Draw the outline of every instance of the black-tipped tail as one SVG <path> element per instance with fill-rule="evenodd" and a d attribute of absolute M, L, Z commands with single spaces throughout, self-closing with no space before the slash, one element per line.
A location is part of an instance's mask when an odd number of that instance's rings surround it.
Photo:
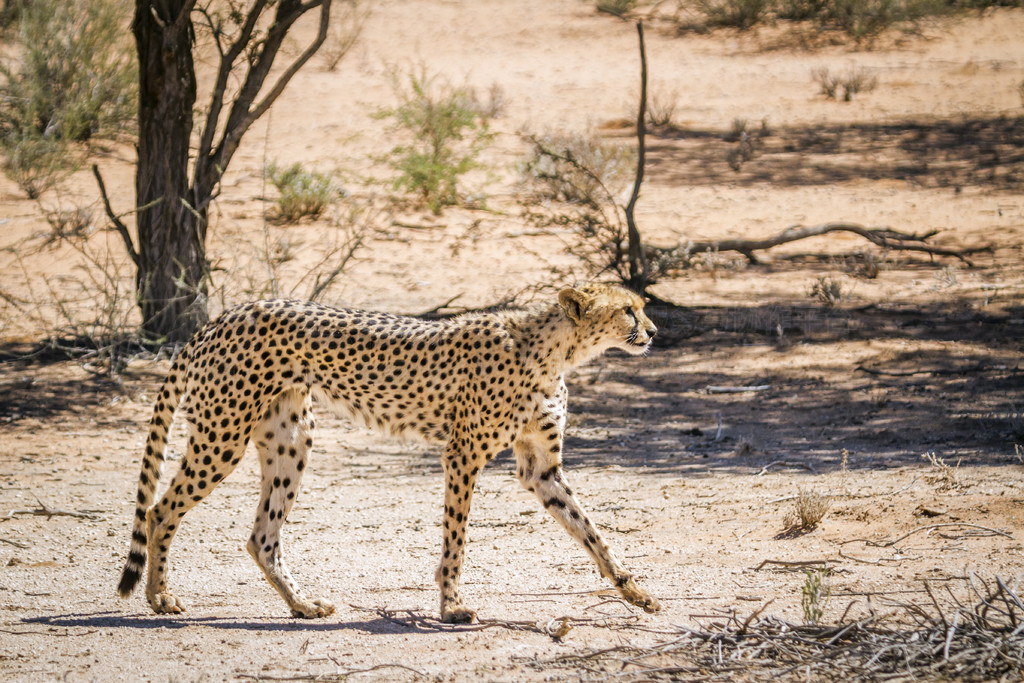
<path fill-rule="evenodd" d="M 118 592 L 122 598 L 126 598 L 130 596 L 141 577 L 142 572 L 146 559 L 145 553 L 138 553 L 133 549 L 129 554 L 128 560 L 123 570 L 118 587 Z"/>

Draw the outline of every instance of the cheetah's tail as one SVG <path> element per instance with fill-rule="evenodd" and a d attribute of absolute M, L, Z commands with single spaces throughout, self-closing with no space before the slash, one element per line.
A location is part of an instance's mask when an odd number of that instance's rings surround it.
<path fill-rule="evenodd" d="M 129 554 L 120 579 L 118 590 L 120 596 L 125 598 L 130 595 L 141 577 L 147 558 L 147 512 L 153 504 L 155 491 L 162 472 L 168 432 L 176 409 L 183 392 L 191 345 L 187 345 L 174 362 L 161 388 L 150 423 L 150 430 L 141 467 Z"/>

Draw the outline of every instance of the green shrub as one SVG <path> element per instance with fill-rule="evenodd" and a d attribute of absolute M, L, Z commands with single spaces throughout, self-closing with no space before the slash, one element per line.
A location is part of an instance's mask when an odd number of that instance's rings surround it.
<path fill-rule="evenodd" d="M 15 131 L 5 133 L 0 141 L 4 156 L 2 167 L 4 172 L 26 195 L 30 199 L 38 199 L 42 193 L 58 184 L 79 166 L 80 156 L 73 151 L 66 142 L 60 139 L 46 138 L 32 131 L 25 132 Z"/>
<path fill-rule="evenodd" d="M 18 105 L 3 108 L 3 125 L 22 131 L 31 126 L 41 135 L 79 141 L 98 135 L 115 135 L 127 129 L 136 117 L 137 66 L 125 20 L 130 14 L 131 4 L 125 0 L 100 0 L 78 3 L 61 0 L 34 0 L 25 4 L 20 13 L 17 36 L 21 47 L 20 59 L 14 65 L 2 64 L 0 70 L 4 83 L 0 91 L 5 99 Z"/>
<path fill-rule="evenodd" d="M 804 613 L 805 623 L 812 625 L 818 625 L 824 615 L 825 608 L 831 595 L 831 588 L 828 582 L 829 570 L 826 566 L 825 568 L 809 570 L 805 571 L 805 581 L 802 587 L 801 605 Z"/>
<path fill-rule="evenodd" d="M 915 23 L 928 16 L 939 16 L 953 12 L 997 6 L 1022 6 L 1024 0 L 694 0 L 694 6 L 704 16 L 705 22 L 696 28 L 723 26 L 747 29 L 759 24 L 776 19 L 813 22 L 820 29 L 841 31 L 858 42 L 869 41 L 885 30 L 896 26 L 913 27 Z"/>
<path fill-rule="evenodd" d="M 392 183 L 394 188 L 417 194 L 423 203 L 435 214 L 440 214 L 444 206 L 459 204 L 458 185 L 459 177 L 479 166 L 477 159 L 483 148 L 493 137 L 489 130 L 487 114 L 481 108 L 474 92 L 468 87 L 457 87 L 437 75 L 430 75 L 422 65 L 403 78 L 396 70 L 392 72 L 393 87 L 399 102 L 395 108 L 378 110 L 376 117 L 392 119 L 395 128 L 405 133 L 411 142 L 393 148 L 385 159 L 398 174 Z"/>
<path fill-rule="evenodd" d="M 899 0 L 830 0 L 819 17 L 822 24 L 831 28 L 837 28 L 858 41 L 870 38 L 903 18 L 904 3 Z"/>
<path fill-rule="evenodd" d="M 706 17 L 710 25 L 733 27 L 741 29 L 748 29 L 761 22 L 766 16 L 771 6 L 771 0 L 697 0 L 697 7 Z"/>
<path fill-rule="evenodd" d="M 831 0 L 778 0 L 776 11 L 778 18 L 797 21 L 813 19 L 820 17 Z"/>
<path fill-rule="evenodd" d="M 598 11 L 615 15 L 621 17 L 635 9 L 639 0 L 596 0 L 595 6 Z"/>
<path fill-rule="evenodd" d="M 66 142 L 87 140 L 95 136 L 113 137 L 130 129 L 136 115 L 137 67 L 124 18 L 130 15 L 131 4 L 126 0 L 99 0 L 77 3 L 60 0 L 35 0 L 18 5 L 16 38 L 19 45 L 18 58 L 0 64 L 0 97 L 5 103 L 0 109 L 0 149 L 5 157 L 4 170 L 31 197 L 37 196 L 77 165 L 76 155 L 70 153 Z"/>
<path fill-rule="evenodd" d="M 299 162 L 281 169 L 273 161 L 266 170 L 266 175 L 279 193 L 275 218 L 283 223 L 294 223 L 305 217 L 318 218 L 339 194 L 334 184 L 332 174 L 305 170 Z"/>

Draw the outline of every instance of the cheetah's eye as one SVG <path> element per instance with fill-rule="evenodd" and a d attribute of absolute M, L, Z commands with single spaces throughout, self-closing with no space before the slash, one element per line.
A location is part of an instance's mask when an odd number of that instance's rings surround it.
<path fill-rule="evenodd" d="M 625 313 L 631 318 L 634 324 L 638 322 L 636 314 L 632 306 L 630 306 L 625 309 Z"/>

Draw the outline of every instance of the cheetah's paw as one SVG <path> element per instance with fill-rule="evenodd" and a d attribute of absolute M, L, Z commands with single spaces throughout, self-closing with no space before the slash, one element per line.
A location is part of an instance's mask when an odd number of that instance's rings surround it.
<path fill-rule="evenodd" d="M 332 602 L 322 599 L 316 599 L 301 601 L 292 606 L 291 612 L 294 617 L 311 619 L 312 618 L 320 618 L 328 616 L 334 613 L 335 607 Z"/>
<path fill-rule="evenodd" d="M 442 608 L 441 618 L 443 622 L 454 624 L 468 624 L 477 621 L 477 613 L 473 610 L 460 605 Z"/>
<path fill-rule="evenodd" d="M 165 591 L 147 596 L 148 601 L 155 613 L 160 614 L 177 614 L 187 611 L 184 602 L 179 598 L 171 593 Z"/>
<path fill-rule="evenodd" d="M 638 587 L 634 579 L 631 576 L 628 581 L 619 589 L 624 599 L 636 606 L 642 608 L 645 612 L 652 613 L 657 612 L 661 610 L 660 602 L 655 598 Z"/>

